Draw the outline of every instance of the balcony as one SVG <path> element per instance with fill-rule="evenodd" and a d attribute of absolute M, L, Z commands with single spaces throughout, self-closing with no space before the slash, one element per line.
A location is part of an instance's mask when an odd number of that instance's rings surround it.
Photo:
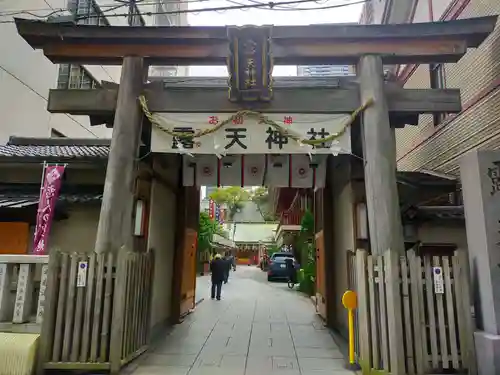
<path fill-rule="evenodd" d="M 305 211 L 306 210 L 299 208 L 301 207 L 297 205 L 297 206 L 293 208 L 282 213 L 280 219 L 279 226 L 286 226 L 293 225 L 297 226 L 298 225 L 300 227 L 303 215 L 304 215 Z"/>
<path fill-rule="evenodd" d="M 304 207 L 304 201 L 299 193 L 297 193 L 291 204 L 289 208 L 281 213 L 278 227 L 276 233 L 276 241 L 279 246 L 283 241 L 283 234 L 286 232 L 296 232 L 300 231 L 302 218 L 306 210 Z"/>

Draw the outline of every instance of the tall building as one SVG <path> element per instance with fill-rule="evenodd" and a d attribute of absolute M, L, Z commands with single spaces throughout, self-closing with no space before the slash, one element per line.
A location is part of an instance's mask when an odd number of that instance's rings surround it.
<path fill-rule="evenodd" d="M 175 2 L 166 0 L 157 4 L 156 5 L 156 14 L 154 17 L 154 25 L 159 26 L 184 26 L 188 25 L 187 18 L 187 13 L 179 13 L 169 14 L 169 12 L 183 11 L 188 9 L 188 1 Z M 151 76 L 157 77 L 189 76 L 189 66 L 155 66 L 150 69 Z"/>
<path fill-rule="evenodd" d="M 321 77 L 336 76 L 349 76 L 355 74 L 353 66 L 345 65 L 318 65 L 306 66 L 299 65 L 297 68 L 297 76 Z"/>
<path fill-rule="evenodd" d="M 66 64 L 56 65 L 50 62 L 41 51 L 35 51 L 17 34 L 13 17 L 43 19 L 50 15 L 53 22 L 62 21 L 73 21 L 80 24 L 107 25 L 151 25 L 170 24 L 166 20 L 178 18 L 178 24 L 186 21 L 186 15 L 170 14 L 161 18 L 155 17 L 159 6 L 183 8 L 187 2 L 175 3 L 171 0 L 138 3 L 129 13 L 128 4 L 104 0 L 27 0 L 22 2 L 10 1 L 0 1 L 0 82 L 0 144 L 5 144 L 10 136 L 39 137 L 75 137 L 86 138 L 111 137 L 111 130 L 103 126 L 91 127 L 87 117 L 62 114 L 51 114 L 46 111 L 49 89 L 55 88 L 68 89 L 89 89 L 99 87 L 102 80 L 119 83 L 121 66 L 110 66 Z"/>
<path fill-rule="evenodd" d="M 413 7 L 416 1 L 412 0 L 380 0 L 376 1 L 369 1 L 364 4 L 360 22 L 362 24 L 383 24 L 392 23 L 396 24 L 401 23 L 407 23 L 412 14 Z M 442 3 L 449 1 L 447 0 L 424 0 L 427 1 L 432 1 Z"/>

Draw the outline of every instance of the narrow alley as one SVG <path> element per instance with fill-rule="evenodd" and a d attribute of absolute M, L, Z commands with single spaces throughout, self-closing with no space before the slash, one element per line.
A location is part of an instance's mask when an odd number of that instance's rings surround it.
<path fill-rule="evenodd" d="M 223 287 L 222 301 L 212 301 L 209 297 L 209 277 L 203 277 L 198 281 L 199 295 L 204 295 L 205 299 L 191 315 L 181 324 L 175 327 L 171 333 L 137 361 L 124 369 L 123 374 L 144 375 L 245 375 L 267 375 L 280 374 L 284 375 L 315 374 L 347 375 L 354 373 L 344 369 L 344 359 L 338 347 L 316 314 L 313 306 L 309 299 L 289 289 L 285 283 L 268 283 L 265 273 L 254 267 L 238 267 L 236 272 L 231 273 L 229 283 Z"/>

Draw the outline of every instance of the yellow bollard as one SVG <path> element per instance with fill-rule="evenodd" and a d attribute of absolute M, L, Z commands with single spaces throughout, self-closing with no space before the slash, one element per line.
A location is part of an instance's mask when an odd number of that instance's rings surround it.
<path fill-rule="evenodd" d="M 342 298 L 342 303 L 348 311 L 348 323 L 349 345 L 349 362 L 347 366 L 348 369 L 356 371 L 356 370 L 360 370 L 360 366 L 356 363 L 355 352 L 355 343 L 354 320 L 354 311 L 357 307 L 357 295 L 355 291 L 347 290 L 344 294 Z"/>

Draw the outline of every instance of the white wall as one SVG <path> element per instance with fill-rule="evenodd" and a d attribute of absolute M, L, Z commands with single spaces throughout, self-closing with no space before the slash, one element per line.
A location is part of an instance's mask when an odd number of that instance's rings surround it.
<path fill-rule="evenodd" d="M 342 333 L 347 333 L 347 313 L 341 302 L 342 296 L 348 287 L 347 260 L 347 252 L 355 250 L 354 215 L 354 195 L 352 183 L 348 182 L 343 186 L 336 186 L 334 181 L 333 198 L 333 241 L 334 261 L 333 268 L 330 272 L 334 272 L 334 299 L 333 303 L 335 306 L 335 327 Z"/>
<path fill-rule="evenodd" d="M 149 226 L 149 234 L 148 249 L 153 249 L 155 252 L 155 263 L 152 300 L 152 306 L 151 327 L 161 325 L 170 317 L 171 309 L 173 266 L 174 257 L 175 235 L 175 214 L 176 210 L 175 199 L 175 194 L 170 191 L 157 181 L 153 181 L 151 195 L 151 204 Z"/>
<path fill-rule="evenodd" d="M 71 253 L 75 252 L 82 253 L 89 253 L 94 250 L 100 211 L 100 204 L 96 203 L 90 204 L 74 204 L 69 207 L 69 219 L 53 222 L 50 235 L 49 244 L 49 248 L 58 248 L 64 252 Z"/>

